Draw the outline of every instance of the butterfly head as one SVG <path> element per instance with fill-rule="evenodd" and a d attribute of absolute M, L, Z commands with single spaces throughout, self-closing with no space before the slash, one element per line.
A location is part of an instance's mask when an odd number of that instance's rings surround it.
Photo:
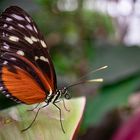
<path fill-rule="evenodd" d="M 62 98 L 64 98 L 68 100 L 71 99 L 71 96 L 68 92 L 68 91 L 67 87 L 64 87 L 58 91 L 60 92 Z"/>

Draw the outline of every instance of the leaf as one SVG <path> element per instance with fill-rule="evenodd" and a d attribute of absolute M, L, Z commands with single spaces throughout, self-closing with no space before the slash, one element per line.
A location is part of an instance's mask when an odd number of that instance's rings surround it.
<path fill-rule="evenodd" d="M 87 103 L 84 115 L 83 128 L 87 128 L 89 125 L 98 124 L 106 113 L 111 110 L 117 107 L 123 106 L 128 104 L 128 98 L 130 94 L 136 90 L 139 86 L 140 76 L 136 76 L 138 77 L 129 78 L 128 80 L 125 80 L 116 84 L 101 89 L 99 93 L 95 96 L 89 99 Z"/>
<path fill-rule="evenodd" d="M 24 140 L 28 139 L 32 140 L 45 140 L 57 140 L 55 139 L 62 140 L 72 140 L 79 125 L 84 109 L 86 100 L 85 97 L 80 97 L 82 98 L 77 98 L 69 100 L 70 101 L 65 101 L 65 104 L 68 109 L 70 109 L 70 112 L 66 111 L 64 107 L 63 102 L 59 102 L 57 105 L 61 108 L 62 114 L 62 116 L 63 126 L 66 132 L 65 135 L 62 131 L 60 124 L 60 116 L 59 111 L 55 106 L 51 104 L 47 107 L 41 110 L 37 118 L 37 119 L 31 128 L 24 132 L 21 132 L 21 130 L 28 126 L 30 124 L 34 117 L 36 113 L 35 111 L 27 111 L 28 108 L 29 110 L 29 106 L 25 105 L 18 105 L 20 106 L 10 108 L 0 112 L 0 139 L 5 140 Z M 33 107 L 32 105 L 30 108 Z"/>
<path fill-rule="evenodd" d="M 94 78 L 98 78 L 100 77 L 104 78 L 104 83 L 102 84 L 110 84 L 115 83 L 119 81 L 123 80 L 137 73 L 139 73 L 140 69 L 140 62 L 139 64 L 140 56 L 140 48 L 138 47 L 129 47 L 131 48 L 125 47 L 121 47 L 119 46 L 115 47 L 109 46 L 105 46 L 103 43 L 104 47 L 99 47 L 91 49 L 90 52 L 92 52 L 94 51 L 90 57 L 90 63 L 92 66 L 91 70 L 92 70 L 105 65 L 108 65 L 108 68 L 104 70 L 94 74 Z M 93 59 L 94 57 L 94 61 Z"/>

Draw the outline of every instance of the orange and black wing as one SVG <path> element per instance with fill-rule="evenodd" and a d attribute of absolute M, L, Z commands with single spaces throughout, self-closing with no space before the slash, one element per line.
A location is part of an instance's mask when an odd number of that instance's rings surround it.
<path fill-rule="evenodd" d="M 16 6 L 11 6 L 4 11 L 1 15 L 0 20 L 0 72 L 1 70 L 0 77 L 0 88 L 3 94 L 18 102 L 22 102 L 27 104 L 31 104 L 41 102 L 45 100 L 48 94 L 56 90 L 56 77 L 53 64 L 50 57 L 45 40 L 30 16 L 22 9 Z"/>

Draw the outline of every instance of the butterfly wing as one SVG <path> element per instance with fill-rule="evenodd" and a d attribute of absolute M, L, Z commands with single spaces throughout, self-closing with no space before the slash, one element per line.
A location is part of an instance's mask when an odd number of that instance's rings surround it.
<path fill-rule="evenodd" d="M 22 69 L 18 68 L 20 67 L 15 67 L 16 71 L 16 73 L 9 71 L 8 67 L 4 66 L 1 69 L 2 74 L 1 76 L 2 82 L 3 80 L 3 85 L 1 86 L 3 91 L 2 91 L 6 97 L 8 97 L 13 100 L 17 102 L 17 103 L 21 103 L 32 104 L 42 102 L 46 99 L 46 95 L 45 93 L 29 74 L 30 73 L 28 73 Z M 8 91 L 6 90 L 7 88 L 8 90 Z"/>
<path fill-rule="evenodd" d="M 12 6 L 8 8 L 2 13 L 2 14 L 0 18 L 0 42 L 1 48 L 0 46 L 1 53 L 0 51 L 1 57 L 0 55 L 1 71 L 1 87 L 5 86 L 9 92 L 13 96 L 21 101 L 25 98 L 19 98 L 19 94 L 22 93 L 28 93 L 31 90 L 24 90 L 24 88 L 18 88 L 22 84 L 27 86 L 27 84 L 32 87 L 36 89 L 37 87 L 40 88 L 36 91 L 43 91 L 37 94 L 42 96 L 44 92 L 48 92 L 48 94 L 53 91 L 56 90 L 56 77 L 53 64 L 49 55 L 46 43 L 42 35 L 35 24 L 30 16 L 22 9 L 16 6 Z M 30 98 L 36 102 L 34 98 L 30 97 L 31 96 L 32 95 L 36 95 L 30 92 L 27 97 Z M 21 82 L 17 82 L 16 77 L 17 77 L 20 76 L 21 78 Z M 32 86 L 29 83 L 29 81 L 34 81 Z M 8 80 L 8 76 L 9 77 L 13 80 L 12 81 Z M 11 88 L 16 90 L 16 92 L 14 92 Z M 35 91 L 32 88 L 32 92 Z M 24 77 L 26 77 L 26 81 L 25 79 Z M 41 99 L 44 99 L 44 95 L 43 98 Z M 26 104 L 27 102 L 24 101 Z M 25 84 L 22 83 L 27 83 Z"/>

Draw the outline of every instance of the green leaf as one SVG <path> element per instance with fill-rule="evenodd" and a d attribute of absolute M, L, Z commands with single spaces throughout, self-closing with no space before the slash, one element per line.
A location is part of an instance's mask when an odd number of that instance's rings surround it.
<path fill-rule="evenodd" d="M 10 108 L 0 112 L 0 139 L 5 140 L 27 140 L 33 140 L 37 139 L 42 140 L 57 140 L 55 139 L 62 140 L 71 140 L 74 136 L 76 130 L 79 125 L 80 120 L 81 120 L 85 105 L 86 100 L 85 97 L 80 97 L 82 98 L 77 98 L 66 101 L 65 102 L 66 107 L 71 111 L 69 113 L 64 107 L 63 102 L 59 102 L 57 105 L 61 108 L 63 126 L 66 132 L 65 135 L 63 132 L 60 125 L 60 116 L 59 111 L 55 106 L 51 104 L 47 107 L 41 110 L 37 118 L 37 119 L 30 129 L 24 132 L 20 131 L 28 126 L 29 126 L 34 117 L 36 113 L 36 111 L 27 111 L 28 108 L 29 110 L 29 106 L 25 105 L 18 105 L 20 106 Z M 34 106 L 30 106 L 30 110 L 32 107 Z"/>

